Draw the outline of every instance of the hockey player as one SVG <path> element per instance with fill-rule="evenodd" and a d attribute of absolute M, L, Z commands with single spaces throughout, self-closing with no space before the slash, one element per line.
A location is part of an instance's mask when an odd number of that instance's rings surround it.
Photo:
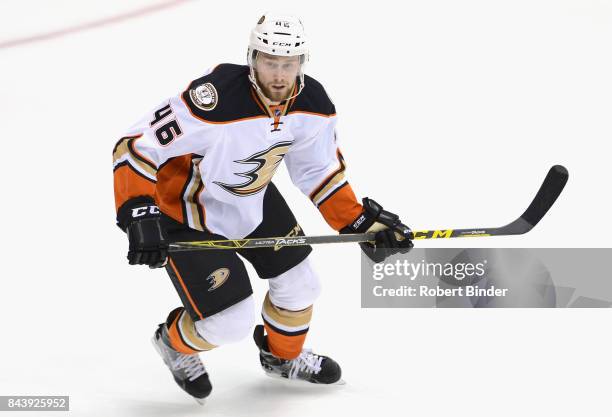
<path fill-rule="evenodd" d="M 208 396 L 212 388 L 207 372 L 198 354 L 228 343 L 239 341 L 253 328 L 255 317 L 251 285 L 244 265 L 234 251 L 168 252 L 168 243 L 179 241 L 278 236 L 304 236 L 303 231 L 271 179 L 281 162 L 285 161 L 293 183 L 310 198 L 330 226 L 341 233 L 377 232 L 375 244 L 361 244 L 365 253 L 377 262 L 387 255 L 381 248 L 396 248 L 404 252 L 412 247 L 410 229 L 374 201 L 366 198 L 359 204 L 345 176 L 345 163 L 336 142 L 336 110 L 320 83 L 303 73 L 308 57 L 308 46 L 301 22 L 294 17 L 269 15 L 262 16 L 252 32 L 248 49 L 247 65 L 221 64 L 191 83 L 184 92 L 159 104 L 119 140 L 114 149 L 114 183 L 118 226 L 126 232 L 129 240 L 128 263 L 165 267 L 184 305 L 172 311 L 154 334 L 154 344 L 181 388 L 198 400 Z M 310 247 L 278 247 L 236 251 L 252 264 L 260 278 L 267 279 L 270 286 L 262 307 L 263 324 L 255 327 L 254 339 L 260 350 L 260 363 L 268 374 L 320 384 L 336 383 L 341 377 L 341 367 L 331 358 L 303 349 L 314 303 L 320 291 L 319 280 L 309 261 Z"/>

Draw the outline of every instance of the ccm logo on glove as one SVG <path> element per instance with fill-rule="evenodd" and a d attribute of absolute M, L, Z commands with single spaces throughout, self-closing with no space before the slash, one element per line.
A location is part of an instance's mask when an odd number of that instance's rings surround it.
<path fill-rule="evenodd" d="M 158 215 L 160 214 L 159 207 L 155 205 L 150 205 L 152 206 L 147 206 L 137 207 L 132 209 L 132 216 L 133 218 L 142 217 L 148 215 Z"/>

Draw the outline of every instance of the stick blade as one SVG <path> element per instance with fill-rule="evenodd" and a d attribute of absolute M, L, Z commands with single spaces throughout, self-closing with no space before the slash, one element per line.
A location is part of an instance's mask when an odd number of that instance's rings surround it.
<path fill-rule="evenodd" d="M 560 165 L 556 165 L 551 167 L 544 181 L 531 204 L 523 214 L 521 218 L 533 227 L 541 220 L 558 198 L 567 183 L 569 176 L 568 170 L 564 167 Z"/>

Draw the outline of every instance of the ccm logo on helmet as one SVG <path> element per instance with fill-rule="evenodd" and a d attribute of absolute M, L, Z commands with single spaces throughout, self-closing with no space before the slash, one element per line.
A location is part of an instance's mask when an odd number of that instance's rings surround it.
<path fill-rule="evenodd" d="M 278 42 L 273 42 L 272 45 L 284 47 L 282 46 L 292 46 L 292 43 Z"/>

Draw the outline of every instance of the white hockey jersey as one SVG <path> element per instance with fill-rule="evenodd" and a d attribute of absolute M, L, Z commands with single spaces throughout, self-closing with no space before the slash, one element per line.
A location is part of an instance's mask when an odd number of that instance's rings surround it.
<path fill-rule="evenodd" d="M 205 230 L 230 238 L 244 238 L 262 222 L 263 194 L 280 164 L 284 159 L 293 182 L 315 204 L 332 228 L 339 230 L 358 217 L 362 209 L 344 175 L 345 165 L 337 145 L 335 131 L 336 119 L 335 108 L 322 86 L 313 78 L 306 76 L 304 89 L 298 96 L 277 106 L 267 106 L 248 80 L 248 66 L 221 64 L 204 76 L 192 82 L 184 93 L 164 101 L 130 129 L 113 149 L 115 198 L 118 217 L 142 197 L 152 197 L 163 213 L 197 230 Z"/>

